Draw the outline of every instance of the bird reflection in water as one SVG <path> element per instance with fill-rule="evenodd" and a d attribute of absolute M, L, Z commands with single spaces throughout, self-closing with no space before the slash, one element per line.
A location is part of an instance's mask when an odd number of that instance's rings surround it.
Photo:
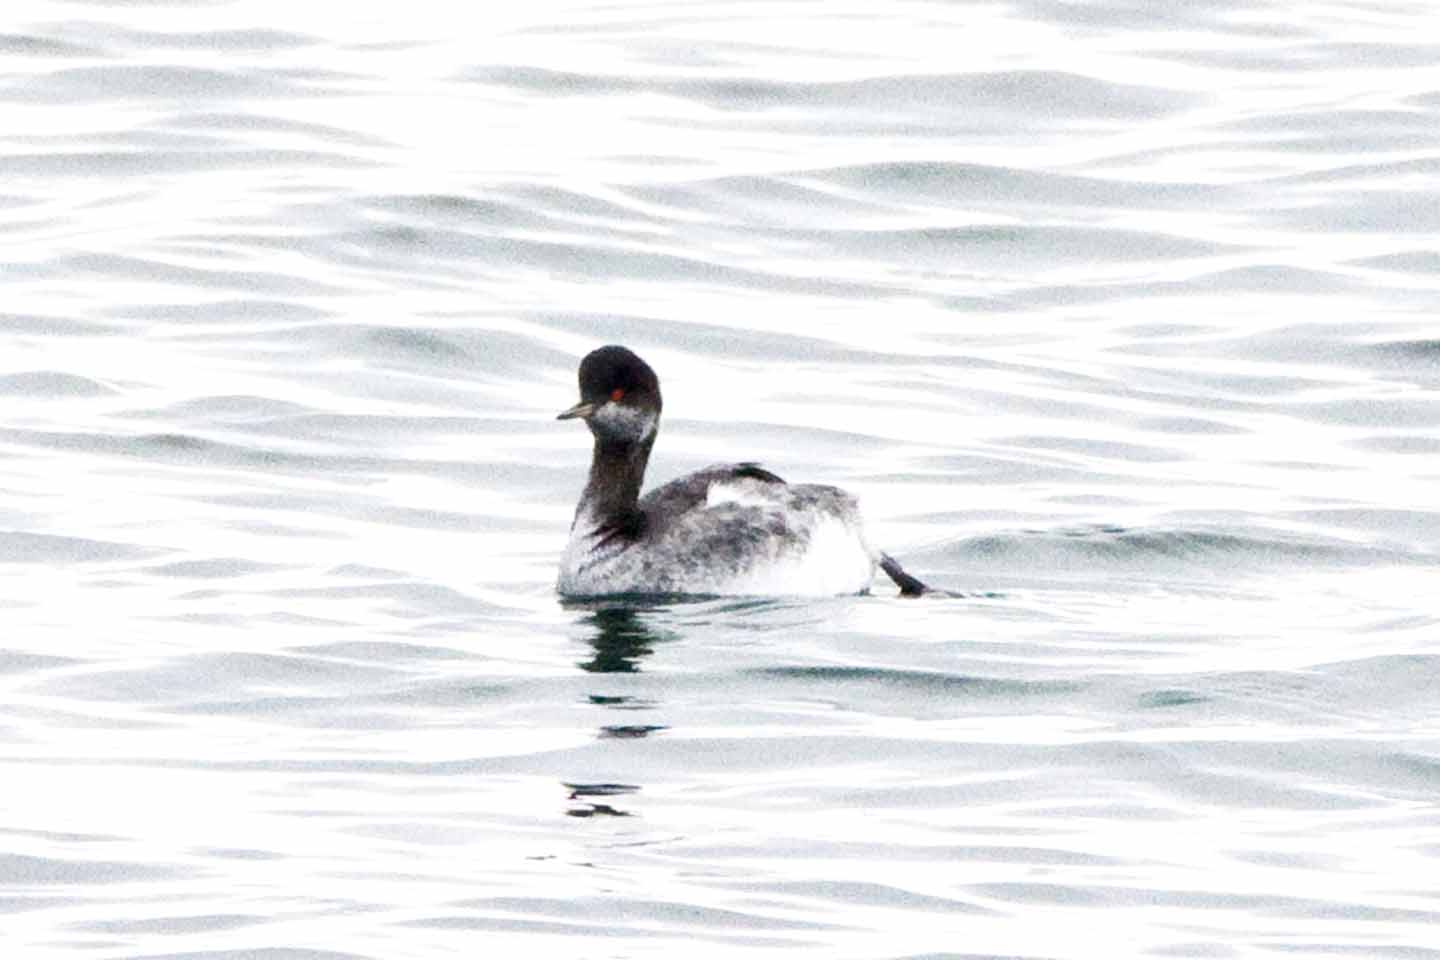
<path fill-rule="evenodd" d="M 590 611 L 578 623 L 591 631 L 588 639 L 593 655 L 577 664 L 582 671 L 594 674 L 639 674 L 644 659 L 652 655 L 656 645 L 675 638 L 672 633 L 652 627 L 648 615 L 660 608 L 660 604 L 609 600 L 602 603 L 567 603 L 566 608 Z M 630 816 L 629 812 L 615 805 L 614 798 L 636 793 L 641 789 L 638 785 L 619 783 L 583 783 L 567 782 L 562 785 L 569 791 L 568 800 L 579 802 L 566 811 L 568 816 L 580 818 Z M 640 740 L 667 728 L 657 724 L 618 723 L 600 725 L 597 737 L 607 740 Z M 656 701 L 608 692 L 589 694 L 590 704 L 610 710 L 648 710 L 657 706 Z"/>
<path fill-rule="evenodd" d="M 657 631 L 648 624 L 644 615 L 657 609 L 657 605 L 628 603 L 610 601 L 601 606 L 585 605 L 591 612 L 579 622 L 594 629 L 589 641 L 594 651 L 591 658 L 578 664 L 581 669 L 591 673 L 635 673 L 640 671 L 640 661 L 652 654 L 657 643 L 675 638 L 667 631 Z M 570 603 L 571 608 L 582 605 Z"/>
<path fill-rule="evenodd" d="M 590 797 L 613 797 L 638 792 L 640 788 L 634 785 L 611 783 L 564 783 L 563 786 L 570 790 L 569 799 L 573 801 L 580 801 L 584 806 L 574 806 L 566 811 L 566 815 L 577 818 L 586 818 L 600 816 L 627 817 L 631 814 L 606 802 L 586 800 Z"/>

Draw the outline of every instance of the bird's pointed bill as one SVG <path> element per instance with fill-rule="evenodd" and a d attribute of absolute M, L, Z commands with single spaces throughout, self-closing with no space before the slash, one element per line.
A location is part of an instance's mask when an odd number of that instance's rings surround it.
<path fill-rule="evenodd" d="M 595 410 L 595 403 L 587 401 L 581 401 L 558 415 L 557 419 L 561 420 L 579 418 L 587 418 L 593 414 Z"/>

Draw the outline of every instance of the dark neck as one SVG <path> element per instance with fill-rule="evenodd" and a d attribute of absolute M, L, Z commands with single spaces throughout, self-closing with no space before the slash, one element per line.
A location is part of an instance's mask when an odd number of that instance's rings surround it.
<path fill-rule="evenodd" d="M 653 434 L 639 444 L 619 444 L 596 437 L 588 480 L 577 509 L 575 523 L 581 523 L 583 519 L 596 527 L 629 525 L 634 522 L 644 473 L 655 438 Z"/>

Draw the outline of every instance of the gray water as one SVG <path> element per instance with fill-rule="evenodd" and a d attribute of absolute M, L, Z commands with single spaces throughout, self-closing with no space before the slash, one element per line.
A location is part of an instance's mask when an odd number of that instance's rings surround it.
<path fill-rule="evenodd" d="M 1440 957 L 1440 598 L 1440 252 L 1440 35 L 1432 3 L 1289 4 L 700 2 L 358 5 L 54 2 L 8 2 L 0 37 L 0 397 L 0 931 L 6 957 L 331 958 L 806 956 L 845 958 Z M 755 459 L 790 480 L 838 483 L 862 497 L 872 539 L 949 596 L 901 601 L 882 580 L 863 598 L 566 606 L 553 595 L 554 571 L 590 451 L 583 429 L 552 417 L 574 401 L 577 358 L 606 341 L 630 344 L 660 371 L 667 400 L 652 481 L 725 459 Z"/>

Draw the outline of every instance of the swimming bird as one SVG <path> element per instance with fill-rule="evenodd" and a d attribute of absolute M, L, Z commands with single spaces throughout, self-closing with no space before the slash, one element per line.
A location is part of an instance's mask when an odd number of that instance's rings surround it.
<path fill-rule="evenodd" d="M 833 486 L 788 483 L 753 461 L 712 465 L 640 495 L 645 470 L 658 430 L 662 404 L 659 379 L 646 362 L 624 346 L 608 345 L 585 355 L 578 370 L 580 400 L 556 419 L 583 419 L 594 439 L 589 476 L 578 503 L 561 562 L 557 590 L 565 597 L 593 597 L 622 594 L 824 596 L 866 593 L 878 564 L 908 597 L 929 589 L 865 540 L 856 498 Z"/>

